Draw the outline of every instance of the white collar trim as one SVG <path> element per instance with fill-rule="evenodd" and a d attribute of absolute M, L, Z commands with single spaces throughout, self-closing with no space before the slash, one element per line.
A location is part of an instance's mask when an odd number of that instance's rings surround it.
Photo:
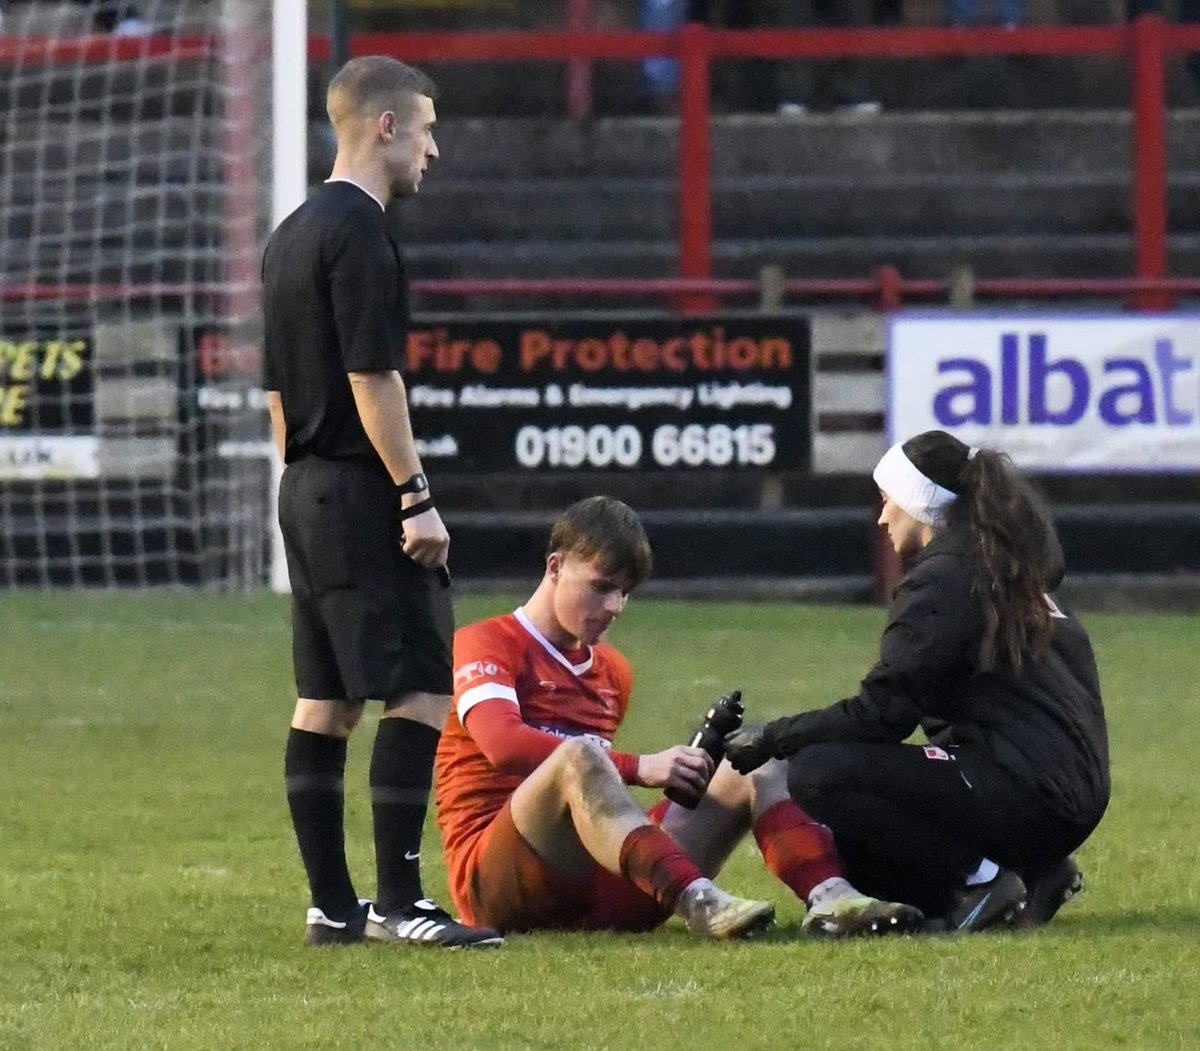
<path fill-rule="evenodd" d="M 325 180 L 326 184 L 338 182 L 347 183 L 356 187 L 366 194 L 377 203 L 381 210 L 386 211 L 384 203 L 378 197 L 355 180 L 345 177 L 332 177 Z"/>
<path fill-rule="evenodd" d="M 594 653 L 591 646 L 587 647 L 588 657 L 584 662 L 578 665 L 572 664 L 554 644 L 549 641 L 533 624 L 526 613 L 523 606 L 516 608 L 513 615 L 523 628 L 558 662 L 577 676 L 581 676 L 591 668 L 594 660 Z"/>

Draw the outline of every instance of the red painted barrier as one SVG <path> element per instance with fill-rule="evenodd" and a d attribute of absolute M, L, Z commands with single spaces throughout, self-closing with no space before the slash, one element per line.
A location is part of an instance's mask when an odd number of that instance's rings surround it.
<path fill-rule="evenodd" d="M 1158 15 L 1145 15 L 1131 25 L 1084 27 L 1030 27 L 1017 30 L 920 28 L 827 30 L 819 29 L 730 31 L 690 25 L 673 34 L 571 32 L 459 34 L 358 34 L 352 39 L 352 54 L 385 53 L 416 62 L 495 61 L 640 60 L 650 57 L 677 57 L 681 66 L 679 186 L 679 275 L 695 279 L 711 276 L 712 248 L 710 111 L 710 73 L 712 61 L 727 59 L 931 58 L 988 55 L 1096 56 L 1123 55 L 1129 57 L 1134 115 L 1133 202 L 1135 242 L 1134 277 L 1148 283 L 1167 278 L 1167 183 L 1165 63 L 1173 55 L 1200 48 L 1200 27 L 1171 27 Z M 1166 285 L 1137 285 L 1133 305 L 1140 309 L 1164 309 L 1173 303 Z M 881 301 L 896 304 L 904 283 L 894 281 L 885 267 Z M 692 296 L 677 304 L 693 311 L 711 306 L 711 298 Z M 320 61 L 328 56 L 327 43 L 314 37 L 309 56 Z"/>
<path fill-rule="evenodd" d="M 746 279 L 564 279 L 418 279 L 411 282 L 414 293 L 431 298 L 464 297 L 628 299 L 632 297 L 660 298 L 664 303 L 692 302 L 719 303 L 726 301 L 759 297 L 759 283 Z M 978 280 L 974 289 L 977 300 L 990 301 L 1074 298 L 1106 298 L 1132 301 L 1155 297 L 1173 301 L 1180 296 L 1200 296 L 1200 278 L 1139 279 L 1135 278 L 1047 279 L 1002 278 Z M 783 281 L 784 294 L 794 300 L 856 302 L 888 312 L 907 302 L 947 302 L 951 283 L 940 279 L 905 279 L 894 266 L 883 266 L 871 278 L 791 279 Z M 226 295 L 237 292 L 255 293 L 258 281 L 238 283 L 225 281 L 204 283 L 86 284 L 0 284 L 0 302 L 45 301 L 104 303 Z"/>
<path fill-rule="evenodd" d="M 567 108 L 573 119 L 585 116 L 591 107 L 587 62 L 673 57 L 681 63 L 679 182 L 679 273 L 683 281 L 427 282 L 423 290 L 431 295 L 493 294 L 519 296 L 527 294 L 605 296 L 649 294 L 667 296 L 675 306 L 691 311 L 710 309 L 721 296 L 754 294 L 754 283 L 707 283 L 712 271 L 711 152 L 711 65 L 721 59 L 929 58 L 986 55 L 1128 56 L 1133 101 L 1133 203 L 1135 246 L 1132 278 L 1106 280 L 978 280 L 974 291 L 982 298 L 1089 296 L 1128 297 L 1137 309 L 1170 308 L 1178 294 L 1196 294 L 1196 282 L 1170 280 L 1167 250 L 1167 170 L 1165 64 L 1173 55 L 1200 50 L 1200 26 L 1172 26 L 1156 15 L 1145 15 L 1131 25 L 1088 27 L 1029 27 L 1016 30 L 935 28 L 717 31 L 689 24 L 676 34 L 584 31 L 586 0 L 572 0 L 572 30 L 535 33 L 358 33 L 351 38 L 352 55 L 384 53 L 418 63 L 548 61 L 568 63 Z M 207 37 L 150 36 L 136 39 L 95 36 L 65 39 L 0 37 L 0 64 L 39 66 L 168 57 L 178 60 L 205 60 L 220 54 L 219 42 Z M 946 294 L 945 282 L 907 282 L 892 268 L 884 265 L 873 278 L 785 283 L 788 294 L 873 300 L 885 309 L 895 309 L 907 298 L 940 298 Z M 76 297 L 79 291 L 67 287 L 0 287 L 0 299 Z M 327 61 L 331 49 L 328 38 L 313 36 L 309 46 L 310 61 Z M 173 294 L 157 286 L 127 286 L 120 293 L 131 298 Z M 88 288 L 81 298 L 112 299 L 115 289 Z"/>

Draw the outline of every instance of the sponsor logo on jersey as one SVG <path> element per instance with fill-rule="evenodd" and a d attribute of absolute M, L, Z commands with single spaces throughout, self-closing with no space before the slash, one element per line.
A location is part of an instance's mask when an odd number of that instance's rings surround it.
<path fill-rule="evenodd" d="M 539 723 L 530 723 L 534 728 L 565 740 L 578 737 L 584 737 L 592 739 L 606 749 L 611 750 L 612 746 L 611 742 L 595 733 L 575 728 Z"/>
<path fill-rule="evenodd" d="M 454 676 L 454 684 L 456 689 L 466 685 L 478 679 L 494 676 L 498 673 L 498 668 L 493 662 L 475 661 L 467 664 L 456 670 Z"/>
<path fill-rule="evenodd" d="M 946 750 L 936 746 L 928 745 L 923 747 L 924 754 L 929 759 L 945 761 L 949 761 L 953 758 Z"/>

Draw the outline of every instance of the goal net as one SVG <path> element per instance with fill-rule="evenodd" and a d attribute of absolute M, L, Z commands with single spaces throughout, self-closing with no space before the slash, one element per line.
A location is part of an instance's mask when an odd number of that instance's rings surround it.
<path fill-rule="evenodd" d="M 268 425 L 259 387 L 258 276 L 260 250 L 269 225 L 271 14 L 270 0 L 168 0 L 41 2 L 4 3 L 0 34 L 0 586 L 194 585 L 235 589 L 263 583 L 270 544 Z"/>

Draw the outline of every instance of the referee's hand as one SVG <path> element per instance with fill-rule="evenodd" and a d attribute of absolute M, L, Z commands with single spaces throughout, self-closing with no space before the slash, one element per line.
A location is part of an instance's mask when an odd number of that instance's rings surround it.
<path fill-rule="evenodd" d="M 416 563 L 426 568 L 432 568 L 445 565 L 447 561 L 450 538 L 436 508 L 431 507 L 426 511 L 406 520 L 401 523 L 404 553 Z"/>

